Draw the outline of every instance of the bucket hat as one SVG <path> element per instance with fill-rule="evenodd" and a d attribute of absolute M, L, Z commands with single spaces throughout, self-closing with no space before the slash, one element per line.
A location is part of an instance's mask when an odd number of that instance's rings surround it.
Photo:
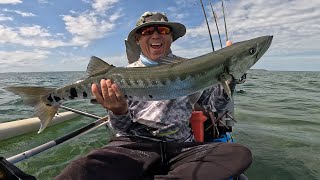
<path fill-rule="evenodd" d="M 137 43 L 135 37 L 136 32 L 141 28 L 152 25 L 164 25 L 168 26 L 172 29 L 173 41 L 174 41 L 181 37 L 185 35 L 186 31 L 186 27 L 182 24 L 177 22 L 170 22 L 167 17 L 164 13 L 154 12 L 146 12 L 137 20 L 136 27 L 132 29 L 128 35 L 127 40 L 125 40 L 127 57 L 129 63 L 132 63 L 138 60 L 141 52 L 140 46 Z"/>

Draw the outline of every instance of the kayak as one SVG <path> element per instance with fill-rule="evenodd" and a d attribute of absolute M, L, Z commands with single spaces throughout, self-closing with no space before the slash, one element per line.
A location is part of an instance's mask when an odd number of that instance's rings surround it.
<path fill-rule="evenodd" d="M 13 121 L 2 123 L 0 123 L 0 140 L 8 139 L 14 137 L 28 133 L 38 131 L 39 127 L 40 121 L 38 118 L 34 117 L 35 118 L 31 118 Z M 63 112 L 56 115 L 50 123 L 49 126 L 52 126 L 71 119 L 75 118 L 75 117 L 79 116 L 79 114 L 69 111 L 65 112 Z"/>
<path fill-rule="evenodd" d="M 215 121 L 211 121 L 208 117 L 204 115 L 202 111 L 194 111 L 190 120 L 196 141 L 201 142 L 210 142 L 208 141 L 217 142 L 234 142 L 231 133 L 232 131 L 233 121 L 235 121 L 231 115 L 232 113 L 228 111 L 222 114 L 218 115 Z M 46 150 L 62 143 L 77 136 L 87 132 L 87 131 L 92 130 L 100 126 L 104 126 L 108 121 L 108 116 L 101 118 L 96 117 L 96 121 L 84 127 L 77 130 L 57 139 L 51 141 L 22 153 L 9 158 L 0 157 L 0 180 L 1 178 L 1 173 L 5 177 L 14 177 L 14 179 L 20 178 L 21 179 L 35 179 L 35 177 L 27 174 L 20 170 L 20 169 L 13 165 L 14 164 L 28 158 Z M 26 133 L 30 132 L 37 131 L 39 127 L 39 118 L 31 118 L 12 122 L 2 123 L 0 125 L 0 137 L 3 139 L 12 137 L 20 135 Z M 71 119 L 77 116 L 80 112 L 77 113 L 71 112 L 60 113 L 60 114 L 56 116 L 50 124 L 51 126 L 58 123 Z M 209 122 L 217 122 L 213 125 L 205 125 Z M 207 132 L 212 132 L 216 132 L 213 135 Z M 82 112 L 81 114 L 87 114 Z"/>

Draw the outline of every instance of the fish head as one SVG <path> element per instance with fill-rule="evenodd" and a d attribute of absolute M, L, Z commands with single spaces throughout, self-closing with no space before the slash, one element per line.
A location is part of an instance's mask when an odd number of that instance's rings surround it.
<path fill-rule="evenodd" d="M 263 55 L 268 49 L 270 47 L 273 37 L 274 36 L 264 36 L 260 37 L 245 41 L 237 43 L 234 44 L 226 48 L 228 53 L 227 56 L 229 56 L 229 60 L 226 67 L 226 72 L 230 74 L 236 79 L 240 79 L 242 75 L 248 71 Z"/>

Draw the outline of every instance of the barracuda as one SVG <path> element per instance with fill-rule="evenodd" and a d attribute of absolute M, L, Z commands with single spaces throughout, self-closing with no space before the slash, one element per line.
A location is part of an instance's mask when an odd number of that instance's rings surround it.
<path fill-rule="evenodd" d="M 231 98 L 231 93 L 227 81 L 233 78 L 238 79 L 259 60 L 269 47 L 272 41 L 273 36 L 264 36 L 253 39 L 233 44 L 233 45 L 208 54 L 171 64 L 158 66 L 133 68 L 115 67 L 96 57 L 92 57 L 87 69 L 88 77 L 66 86 L 57 89 L 38 87 L 7 87 L 6 89 L 21 96 L 26 104 L 35 107 L 34 111 L 36 116 L 41 120 L 41 126 L 38 133 L 44 130 L 57 112 L 60 105 L 65 101 L 80 98 L 94 98 L 91 91 L 91 85 L 94 83 L 99 84 L 101 79 L 111 79 L 118 84 L 126 99 L 137 101 L 152 101 L 172 99 L 183 96 L 197 96 L 201 95 L 202 91 L 218 83 L 222 84 L 227 93 Z"/>

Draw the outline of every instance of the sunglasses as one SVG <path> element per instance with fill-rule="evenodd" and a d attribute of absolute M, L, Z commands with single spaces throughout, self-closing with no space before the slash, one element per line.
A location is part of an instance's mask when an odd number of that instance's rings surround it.
<path fill-rule="evenodd" d="M 156 30 L 159 34 L 163 35 L 166 35 L 170 33 L 171 32 L 171 28 L 170 27 L 161 25 L 162 26 L 147 26 L 142 28 L 137 31 L 139 34 L 144 35 L 152 35 Z"/>

